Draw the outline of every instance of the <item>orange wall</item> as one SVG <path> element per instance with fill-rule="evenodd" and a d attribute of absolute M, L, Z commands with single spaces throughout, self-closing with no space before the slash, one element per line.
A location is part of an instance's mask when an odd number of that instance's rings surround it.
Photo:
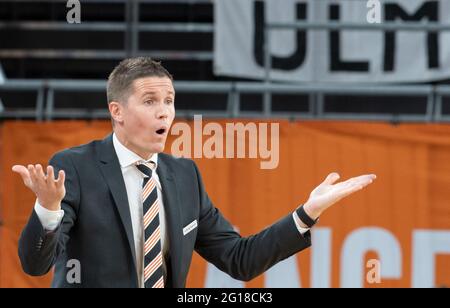
<path fill-rule="evenodd" d="M 280 125 L 280 156 L 278 168 L 271 170 L 260 170 L 261 159 L 196 159 L 210 197 L 232 223 L 245 235 L 255 233 L 291 211 L 308 197 L 309 192 L 331 171 L 338 171 L 343 179 L 364 173 L 376 173 L 379 179 L 367 189 L 344 200 L 329 210 L 322 218 L 318 227 L 331 229 L 331 286 L 340 287 L 343 244 L 351 232 L 363 227 L 379 227 L 391 233 L 400 244 L 402 258 L 400 279 L 384 279 L 378 287 L 408 287 L 412 286 L 413 264 L 413 232 L 419 229 L 450 231 L 450 125 L 394 125 L 374 123 L 340 122 L 299 122 L 277 121 Z M 3 223 L 0 229 L 0 287 L 49 287 L 50 277 L 32 278 L 22 273 L 17 255 L 17 243 L 21 228 L 26 222 L 34 203 L 34 195 L 25 188 L 19 176 L 11 172 L 12 164 L 47 163 L 53 152 L 103 137 L 111 130 L 109 121 L 96 122 L 72 121 L 42 123 L 11 121 L 0 126 L 0 169 L 0 217 Z M 203 287 L 207 264 L 195 255 L 188 280 L 188 287 Z M 436 255 L 436 285 L 450 285 L 450 255 Z M 311 249 L 297 255 L 301 286 L 311 287 Z M 251 287 L 263 287 L 265 277 L 261 276 L 246 284 Z M 171 136 L 166 147 L 166 152 L 170 152 L 172 141 L 178 136 Z M 376 252 L 369 252 L 365 258 L 377 257 Z M 222 125 L 227 121 L 221 120 Z"/>

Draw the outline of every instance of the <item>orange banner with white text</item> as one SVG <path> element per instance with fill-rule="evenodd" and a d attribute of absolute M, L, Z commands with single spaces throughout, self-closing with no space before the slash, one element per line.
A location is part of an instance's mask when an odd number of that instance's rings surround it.
<path fill-rule="evenodd" d="M 381 123 L 353 122 L 304 122 L 279 120 L 207 120 L 199 121 L 175 122 L 165 148 L 166 153 L 191 157 L 197 162 L 210 197 L 214 203 L 244 236 L 254 234 L 292 211 L 308 198 L 309 193 L 331 172 L 337 171 L 343 179 L 365 173 L 375 173 L 379 179 L 366 189 L 343 200 L 328 210 L 313 231 L 313 244 L 311 248 L 281 262 L 262 275 L 247 283 L 236 281 L 195 255 L 191 266 L 187 287 L 429 287 L 450 286 L 450 124 L 411 124 L 393 125 Z M 10 170 L 13 164 L 47 164 L 50 157 L 57 151 L 105 137 L 111 130 L 110 121 L 60 121 L 45 123 L 18 121 L 5 121 L 0 126 L 0 287 L 50 287 L 51 274 L 39 278 L 27 276 L 22 272 L 17 254 L 17 245 L 20 232 L 30 214 L 36 197 L 23 184 L 19 176 Z"/>

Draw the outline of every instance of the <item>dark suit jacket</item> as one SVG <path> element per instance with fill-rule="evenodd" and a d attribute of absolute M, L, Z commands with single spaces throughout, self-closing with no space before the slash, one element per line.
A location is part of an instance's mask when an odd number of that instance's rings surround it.
<path fill-rule="evenodd" d="M 34 210 L 20 237 L 19 244 L 19 256 L 24 271 L 30 275 L 45 275 L 55 264 L 53 287 L 138 287 L 135 263 L 135 249 L 127 194 L 118 159 L 112 143 L 112 134 L 107 138 L 57 153 L 49 162 L 57 171 L 63 169 L 66 173 L 66 195 L 62 202 L 62 208 L 65 212 L 61 225 L 53 232 L 45 232 Z M 240 280 L 249 280 L 265 271 L 274 264 L 310 246 L 310 234 L 300 235 L 290 214 L 256 235 L 244 238 L 234 231 L 232 226 L 213 205 L 205 191 L 197 166 L 191 160 L 173 157 L 165 154 L 158 154 L 158 173 L 162 186 L 170 248 L 170 255 L 165 258 L 168 269 L 166 287 L 184 287 L 192 256 L 195 249 L 202 257 L 233 277 Z M 72 259 L 79 260 L 81 268 L 81 284 L 71 284 L 66 279 L 67 274 L 74 266 L 67 262 Z M 194 220 L 198 220 L 198 227 L 184 236 L 182 229 Z"/>

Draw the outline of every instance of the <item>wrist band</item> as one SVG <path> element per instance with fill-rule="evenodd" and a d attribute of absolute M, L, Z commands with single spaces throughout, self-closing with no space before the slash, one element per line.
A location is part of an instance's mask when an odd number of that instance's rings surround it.
<path fill-rule="evenodd" d="M 297 214 L 300 220 L 306 225 L 310 228 L 314 226 L 317 222 L 319 219 L 313 220 L 305 211 L 302 204 L 296 211 Z"/>

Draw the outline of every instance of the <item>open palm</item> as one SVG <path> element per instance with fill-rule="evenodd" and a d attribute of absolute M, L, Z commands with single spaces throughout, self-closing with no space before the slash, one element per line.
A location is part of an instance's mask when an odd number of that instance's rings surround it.
<path fill-rule="evenodd" d="M 324 211 L 332 205 L 337 202 L 353 193 L 362 189 L 373 182 L 376 178 L 376 175 L 372 174 L 361 175 L 361 176 L 351 178 L 345 181 L 337 183 L 336 182 L 341 177 L 336 173 L 330 173 L 323 182 L 312 191 L 306 204 L 309 204 L 307 212 L 314 218 L 318 217 Z"/>
<path fill-rule="evenodd" d="M 20 165 L 14 165 L 11 170 L 21 175 L 24 185 L 34 192 L 40 205 L 49 210 L 59 210 L 61 201 L 64 197 L 66 192 L 64 184 L 65 178 L 65 173 L 62 169 L 58 173 L 58 177 L 56 180 L 55 177 L 53 166 L 48 166 L 45 174 L 43 167 L 39 164 L 35 165 L 28 165 L 28 167 Z"/>

